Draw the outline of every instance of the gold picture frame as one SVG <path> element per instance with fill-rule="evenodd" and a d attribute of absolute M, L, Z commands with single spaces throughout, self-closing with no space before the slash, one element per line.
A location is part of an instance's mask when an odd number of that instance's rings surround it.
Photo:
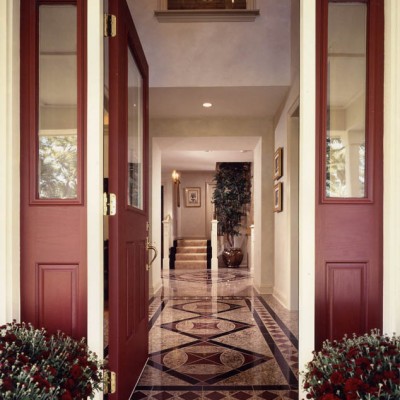
<path fill-rule="evenodd" d="M 188 207 L 200 207 L 201 205 L 201 188 L 199 187 L 189 187 L 185 188 L 185 206 Z"/>
<path fill-rule="evenodd" d="M 280 147 L 275 151 L 274 156 L 274 172 L 273 176 L 274 180 L 276 180 L 280 179 L 283 175 L 283 167 L 282 169 L 283 163 L 283 149 L 284 148 Z"/>
<path fill-rule="evenodd" d="M 273 208 L 274 212 L 281 212 L 282 210 L 282 205 L 283 189 L 283 185 L 281 182 L 274 184 L 274 203 Z"/>

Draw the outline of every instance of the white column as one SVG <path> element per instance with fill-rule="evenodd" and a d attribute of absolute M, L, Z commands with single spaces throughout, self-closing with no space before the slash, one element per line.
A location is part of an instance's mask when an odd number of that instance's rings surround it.
<path fill-rule="evenodd" d="M 217 229 L 218 221 L 216 220 L 212 220 L 211 222 L 212 226 L 211 233 L 211 244 L 212 250 L 211 269 L 214 270 L 218 270 L 218 257 L 217 259 L 218 253 L 218 244 Z"/>
<path fill-rule="evenodd" d="M 303 369 L 305 364 L 312 359 L 312 353 L 314 349 L 315 303 L 315 171 L 316 166 L 315 143 L 316 129 L 315 125 L 316 113 L 316 31 L 315 23 L 316 17 L 316 0 L 301 0 L 300 5 L 300 119 L 299 184 L 299 311 L 299 368 Z M 300 390 L 299 397 L 305 397 L 305 393 Z M 302 387 L 302 376 L 300 375 L 300 387 Z"/>
<path fill-rule="evenodd" d="M 19 51 L 20 47 L 20 2 L 12 0 L 1 0 L 0 5 L 0 52 L 1 56 L 0 63 L 0 185 L 1 189 L 0 206 L 0 325 L 20 318 L 20 191 L 20 106 L 19 86 L 20 76 Z"/>
<path fill-rule="evenodd" d="M 165 270 L 169 269 L 169 251 L 171 243 L 171 218 L 169 214 L 168 214 L 166 218 L 162 221 L 163 225 L 163 246 L 164 252 L 162 264 L 163 268 L 163 270 Z"/>
<path fill-rule="evenodd" d="M 101 358 L 104 350 L 103 337 L 104 288 L 103 275 L 104 264 L 103 253 L 103 206 L 102 202 L 103 184 L 103 86 L 103 1 L 88 1 L 87 6 L 87 57 L 89 61 L 87 67 L 87 142 L 91 144 L 87 149 L 87 256 L 88 290 L 87 296 L 88 306 L 88 326 L 87 331 L 89 348 Z M 103 399 L 102 393 L 96 392 L 95 400 Z"/>
<path fill-rule="evenodd" d="M 400 38 L 400 4 L 398 0 L 385 0 L 385 67 L 384 74 L 385 78 L 384 87 L 385 91 L 384 104 L 384 277 L 383 300 L 383 332 L 390 334 L 394 332 L 400 335 L 400 316 L 398 310 L 398 297 L 400 282 L 399 262 L 400 258 L 400 209 L 399 205 L 400 193 L 400 176 L 398 172 L 399 163 L 398 159 L 400 152 L 400 112 L 400 58 L 399 54 Z"/>

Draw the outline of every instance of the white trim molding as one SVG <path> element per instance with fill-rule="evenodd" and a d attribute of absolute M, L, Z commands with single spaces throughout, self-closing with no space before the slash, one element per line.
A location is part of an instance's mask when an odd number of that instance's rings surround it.
<path fill-rule="evenodd" d="M 300 0 L 300 119 L 299 123 L 300 133 L 299 170 L 299 311 L 299 371 L 303 370 L 305 364 L 312 359 L 312 352 L 314 348 L 315 334 L 314 330 L 315 324 L 315 217 L 315 170 L 316 166 L 315 147 L 316 125 L 315 127 L 316 110 L 316 0 Z M 299 398 L 306 393 L 301 393 L 302 377 L 300 374 L 299 387 Z"/>
<path fill-rule="evenodd" d="M 103 67 L 104 63 L 103 56 L 103 2 L 89 1 L 87 5 L 87 57 L 89 61 L 87 67 L 87 144 L 87 169 L 87 267 L 88 283 L 87 300 L 88 308 L 87 326 L 88 344 L 90 349 L 102 357 L 104 349 L 103 327 L 104 309 L 104 277 L 103 232 L 103 205 L 102 201 L 103 187 L 103 107 L 104 74 Z M 95 400 L 103 399 L 102 393 L 96 392 Z"/>
<path fill-rule="evenodd" d="M 154 13 L 159 22 L 253 22 L 260 14 L 260 10 L 257 9 L 256 0 L 247 0 L 246 9 L 217 9 L 175 10 L 168 10 L 168 0 L 158 0 L 157 9 Z"/>
<path fill-rule="evenodd" d="M 20 1 L 4 0 L 0 2 L 0 53 L 2 57 L 0 61 L 0 183 L 1 190 L 0 209 L 0 324 L 20 319 L 20 167 L 20 63 L 19 59 L 20 39 Z"/>
<path fill-rule="evenodd" d="M 399 134 L 400 128 L 400 80 L 399 76 L 400 66 L 400 56 L 399 52 L 400 40 L 400 2 L 396 0 L 385 0 L 385 38 L 384 103 L 384 276 L 383 299 L 383 332 L 390 334 L 394 332 L 400 335 L 400 319 L 398 297 L 400 282 L 400 270 L 399 266 L 400 256 L 400 208 L 399 204 L 400 194 L 400 176 L 398 172 L 399 164 L 398 160 L 400 152 L 400 138 Z"/>

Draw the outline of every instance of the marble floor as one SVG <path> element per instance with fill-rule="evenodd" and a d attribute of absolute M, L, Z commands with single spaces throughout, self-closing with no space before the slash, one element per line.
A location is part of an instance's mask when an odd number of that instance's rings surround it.
<path fill-rule="evenodd" d="M 209 400 L 232 399 L 241 400 L 256 399 L 279 400 L 298 399 L 298 352 L 298 312 L 287 312 L 271 295 L 259 296 L 253 289 L 251 276 L 247 269 L 220 269 L 216 272 L 208 270 L 165 271 L 163 275 L 163 287 L 159 294 L 150 301 L 149 339 L 150 345 L 148 361 L 131 399 L 180 399 L 187 400 L 202 399 Z"/>

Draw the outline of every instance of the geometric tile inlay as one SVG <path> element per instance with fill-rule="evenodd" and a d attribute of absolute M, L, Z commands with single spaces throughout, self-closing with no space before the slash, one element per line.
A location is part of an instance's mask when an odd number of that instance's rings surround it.
<path fill-rule="evenodd" d="M 183 380 L 195 385 L 214 384 L 226 378 L 234 376 L 255 366 L 273 359 L 263 355 L 241 350 L 237 348 L 231 348 L 222 344 L 198 342 L 169 351 L 150 355 L 149 364 L 168 373 Z"/>
<path fill-rule="evenodd" d="M 173 309 L 175 309 L 193 313 L 200 315 L 212 315 L 223 312 L 235 310 L 244 307 L 239 305 L 220 301 L 214 302 L 209 301 L 204 301 L 198 300 L 200 301 L 189 302 L 172 306 Z"/>
<path fill-rule="evenodd" d="M 224 398 L 225 396 L 223 394 L 213 391 L 215 392 L 210 393 L 204 396 L 208 399 L 213 400 L 219 400 Z"/>
<path fill-rule="evenodd" d="M 247 269 L 222 269 L 217 271 L 163 271 L 163 290 L 151 300 L 149 318 L 151 353 L 142 375 L 130 400 L 143 400 L 147 398 L 157 400 L 221 400 L 225 399 L 238 400 L 298 400 L 298 361 L 297 314 L 284 311 L 272 296 L 255 296 L 251 284 L 251 277 Z M 214 288 L 215 282 L 220 282 L 219 286 Z"/>
<path fill-rule="evenodd" d="M 173 271 L 170 271 L 169 274 L 164 274 L 163 278 L 169 278 L 170 280 L 174 280 L 192 282 L 200 282 L 208 284 L 212 284 L 224 282 L 231 282 L 237 280 L 247 279 L 251 276 L 247 273 L 239 271 L 217 272 L 208 270 L 204 271 L 200 271 L 186 272 L 181 273 Z"/>
<path fill-rule="evenodd" d="M 163 328 L 168 330 L 186 335 L 190 337 L 204 340 L 216 338 L 220 336 L 238 332 L 253 326 L 249 324 L 206 315 L 168 323 L 160 325 Z"/>

